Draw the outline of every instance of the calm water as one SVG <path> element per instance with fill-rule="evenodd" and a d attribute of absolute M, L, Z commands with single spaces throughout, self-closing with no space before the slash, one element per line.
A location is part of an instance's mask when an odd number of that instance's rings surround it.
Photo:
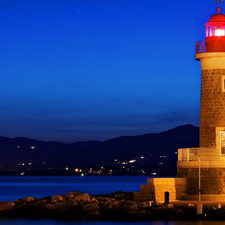
<path fill-rule="evenodd" d="M 119 190 L 122 191 L 139 191 L 140 187 L 140 184 L 146 184 L 148 178 L 143 176 L 127 177 L 24 177 L 0 177 L 0 201 L 13 200 L 25 197 L 26 196 L 38 197 L 51 196 L 55 194 L 59 194 L 68 193 L 72 190 L 81 191 L 90 194 L 108 194 Z M 11 220 L 0 219 L 0 225 L 225 225 L 225 221 L 215 221 L 217 222 L 209 221 L 201 221 L 181 222 L 177 221 L 173 222 L 158 222 L 160 221 L 152 222 L 101 222 L 73 221 L 38 220 L 34 220 L 16 219 Z"/>
<path fill-rule="evenodd" d="M 68 193 L 73 190 L 75 191 L 79 191 L 90 194 L 108 194 L 112 192 L 119 191 L 139 191 L 140 187 L 140 184 L 147 184 L 147 177 L 143 176 L 136 176 L 132 177 L 128 176 L 108 177 L 101 176 L 97 177 L 88 176 L 82 177 L 30 177 L 19 176 L 21 177 L 0 177 L 0 201 L 15 200 L 26 196 L 37 197 L 51 196 L 55 194 L 59 194 Z"/>
<path fill-rule="evenodd" d="M 225 222 L 221 221 L 192 221 L 188 222 L 182 221 L 173 221 L 175 222 L 170 221 L 164 222 L 165 221 L 141 222 L 101 222 L 103 221 L 97 222 L 77 221 L 64 221 L 44 220 L 28 220 L 20 219 L 16 219 L 14 220 L 0 220 L 0 224 L 3 225 L 224 225 L 225 223 Z"/>

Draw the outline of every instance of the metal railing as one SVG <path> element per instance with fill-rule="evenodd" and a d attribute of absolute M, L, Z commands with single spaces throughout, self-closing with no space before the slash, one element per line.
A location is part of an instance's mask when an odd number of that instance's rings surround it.
<path fill-rule="evenodd" d="M 196 42 L 196 54 L 202 53 L 206 53 L 206 49 L 205 40 L 201 40 L 201 41 Z"/>
<path fill-rule="evenodd" d="M 212 160 L 216 161 L 221 160 L 225 160 L 225 155 L 221 154 L 221 148 L 187 148 L 183 149 L 178 149 L 178 162 L 193 161 L 198 161 L 199 155 L 202 161 L 208 161 Z"/>

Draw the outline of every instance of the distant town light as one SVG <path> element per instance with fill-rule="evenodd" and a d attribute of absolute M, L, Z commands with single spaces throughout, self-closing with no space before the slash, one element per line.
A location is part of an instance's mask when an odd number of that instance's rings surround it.
<path fill-rule="evenodd" d="M 101 167 L 101 169 L 104 169 L 104 167 Z"/>
<path fill-rule="evenodd" d="M 18 149 L 20 146 L 17 146 Z"/>
<path fill-rule="evenodd" d="M 21 165 L 21 163 L 18 163 L 18 165 Z"/>
<path fill-rule="evenodd" d="M 133 163 L 137 160 L 130 160 L 129 163 Z"/>
<path fill-rule="evenodd" d="M 34 146 L 29 147 L 32 149 L 33 149 L 36 147 Z"/>
<path fill-rule="evenodd" d="M 82 172 L 81 176 L 83 177 L 84 175 Z"/>
<path fill-rule="evenodd" d="M 92 171 L 92 168 L 90 168 L 90 171 Z"/>
<path fill-rule="evenodd" d="M 26 173 L 24 172 L 20 173 L 20 175 L 22 176 Z"/>
<path fill-rule="evenodd" d="M 22 163 L 23 167 L 25 164 L 26 163 Z"/>
<path fill-rule="evenodd" d="M 156 173 L 154 172 L 152 173 L 150 174 L 152 175 L 156 175 Z"/>
<path fill-rule="evenodd" d="M 141 159 L 144 159 L 143 155 L 142 157 L 141 155 Z"/>
<path fill-rule="evenodd" d="M 80 169 L 79 172 L 82 172 L 82 169 Z"/>
<path fill-rule="evenodd" d="M 46 162 L 43 162 L 43 164 L 46 164 Z"/>
<path fill-rule="evenodd" d="M 118 159 L 114 159 L 115 163 L 117 160 Z"/>
<path fill-rule="evenodd" d="M 80 171 L 76 168 L 75 171 L 76 172 Z"/>
<path fill-rule="evenodd" d="M 177 154 L 177 152 L 174 153 Z"/>
<path fill-rule="evenodd" d="M 65 170 L 68 170 L 70 168 L 66 167 Z"/>
<path fill-rule="evenodd" d="M 32 165 L 32 163 L 29 163 L 29 165 Z"/>

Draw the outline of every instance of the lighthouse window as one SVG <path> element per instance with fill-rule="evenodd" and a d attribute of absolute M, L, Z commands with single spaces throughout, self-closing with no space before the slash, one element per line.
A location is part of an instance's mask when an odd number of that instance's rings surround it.
<path fill-rule="evenodd" d="M 225 92 L 225 76 L 222 76 L 222 92 Z"/>

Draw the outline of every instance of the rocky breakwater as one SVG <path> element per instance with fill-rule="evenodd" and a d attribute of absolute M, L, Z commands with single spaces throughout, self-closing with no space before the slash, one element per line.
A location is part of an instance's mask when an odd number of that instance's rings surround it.
<path fill-rule="evenodd" d="M 70 194 L 55 195 L 42 198 L 27 197 L 13 201 L 8 201 L 0 202 L 0 217 L 5 218 L 20 218 L 43 219 L 54 219 L 77 220 L 117 220 L 124 221 L 171 220 L 182 220 L 199 219 L 196 214 L 196 207 L 175 207 L 171 204 L 165 205 L 153 204 L 152 206 L 151 202 L 139 202 L 133 200 L 133 193 L 127 192 L 117 192 L 106 195 L 88 195 L 88 194 L 75 191 L 71 191 Z M 219 214 L 225 217 L 221 210 Z M 211 210 L 215 213 L 215 211 Z"/>

